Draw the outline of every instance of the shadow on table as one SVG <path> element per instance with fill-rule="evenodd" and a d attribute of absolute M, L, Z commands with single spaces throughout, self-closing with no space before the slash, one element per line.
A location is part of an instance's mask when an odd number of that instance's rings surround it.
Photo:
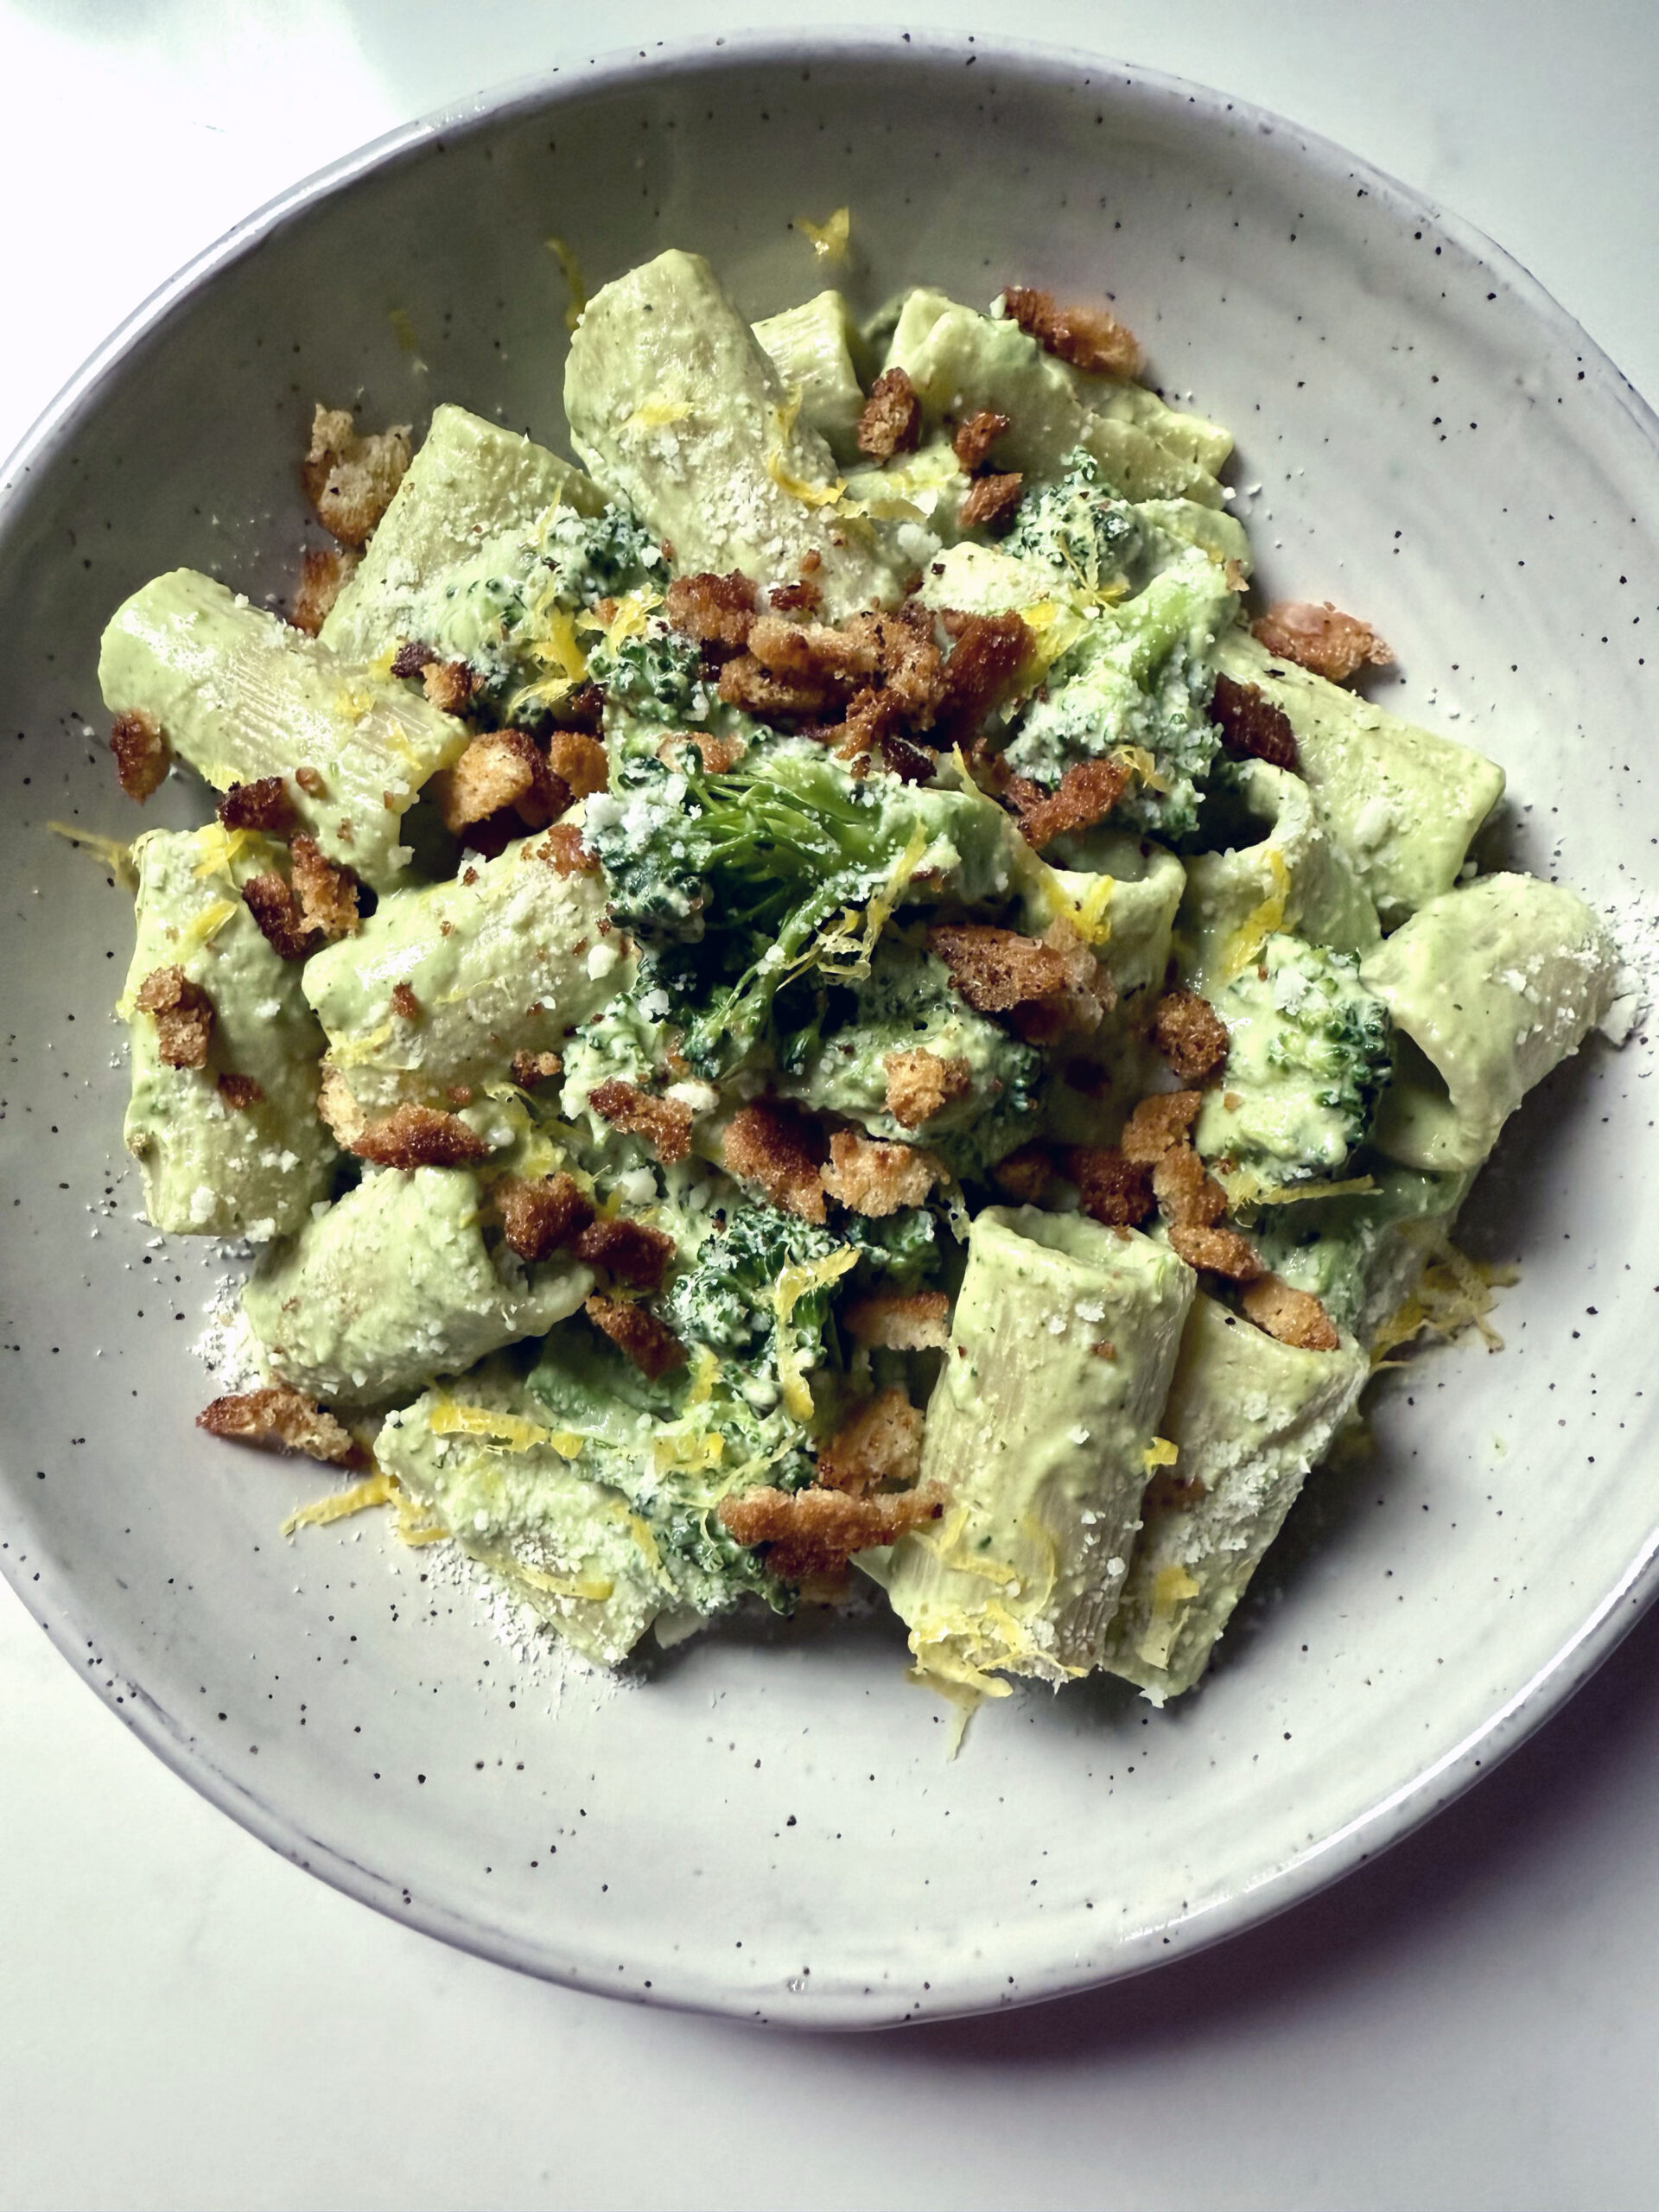
<path fill-rule="evenodd" d="M 894 2031 L 882 2038 L 884 2061 L 1052 2066 L 1058 2063 L 1109 2061 L 1120 2050 L 1142 2059 L 1160 2043 L 1178 2044 L 1192 2031 L 1285 2012 L 1330 1983 L 1364 1974 L 1372 1961 L 1400 1943 L 1433 1942 L 1434 1930 L 1471 1911 L 1483 1891 L 1528 1883 L 1546 1860 L 1572 1858 L 1582 1868 L 1594 1854 L 1573 1844 L 1659 1755 L 1659 1607 L 1639 1623 L 1589 1685 L 1529 1741 L 1446 1810 L 1380 1858 L 1265 1925 L 1115 1986 L 999 2014 Z"/>

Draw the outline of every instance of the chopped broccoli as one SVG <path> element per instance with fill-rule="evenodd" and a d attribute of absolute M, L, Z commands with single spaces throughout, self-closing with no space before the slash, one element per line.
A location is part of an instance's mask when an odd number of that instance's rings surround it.
<path fill-rule="evenodd" d="M 1222 1085 L 1206 1093 L 1194 1133 L 1198 1148 L 1206 1158 L 1225 1160 L 1281 1184 L 1337 1173 L 1371 1129 L 1380 1096 L 1392 1074 L 1392 1031 L 1387 1007 L 1360 982 L 1357 959 L 1279 933 L 1268 938 L 1255 958 L 1215 995 L 1212 1003 L 1230 1033 L 1229 1058 Z"/>
<path fill-rule="evenodd" d="M 946 887 L 967 901 L 1007 890 L 1007 819 L 973 793 L 914 787 L 878 771 L 858 781 L 820 746 L 801 740 L 756 749 L 735 769 L 721 775 L 666 766 L 652 753 L 632 753 L 617 765 L 613 790 L 588 802 L 585 832 L 607 874 L 614 917 L 641 940 L 646 989 L 664 991 L 675 1021 L 684 1026 L 679 1050 L 696 1073 L 714 1077 L 736 1066 L 755 1043 L 773 995 L 791 976 L 815 966 L 831 973 L 864 973 L 880 920 L 912 887 L 937 895 Z"/>
<path fill-rule="evenodd" d="M 654 615 L 641 630 L 613 642 L 607 637 L 601 639 L 588 658 L 588 679 L 605 688 L 608 706 L 652 718 L 658 726 L 701 725 L 708 721 L 715 701 L 696 645 Z"/>
<path fill-rule="evenodd" d="M 763 1374 L 770 1359 L 775 1376 L 776 1288 L 785 1266 L 803 1267 L 831 1256 L 838 1248 L 838 1239 L 788 1212 L 757 1202 L 734 1205 L 723 1228 L 704 1242 L 695 1265 L 677 1277 L 664 1302 L 664 1319 L 684 1341 L 703 1344 L 723 1357 L 741 1357 L 753 1373 Z M 794 1338 L 819 1351 L 833 1284 L 815 1284 L 798 1300 L 790 1319 Z"/>
<path fill-rule="evenodd" d="M 1009 555 L 1043 561 L 1055 569 L 1069 588 L 1090 594 L 1126 593 L 1146 554 L 1147 534 L 1135 508 L 1102 485 L 1098 461 L 1081 447 L 1068 456 L 1064 477 L 1026 496 L 1002 548 Z"/>
<path fill-rule="evenodd" d="M 1042 1055 L 963 1001 L 944 963 L 916 938 L 890 929 L 875 949 L 867 976 L 833 985 L 811 974 L 791 984 L 773 1002 L 773 1024 L 782 1089 L 817 1109 L 848 1115 L 883 1141 L 924 1141 L 961 1176 L 977 1175 L 1033 1134 L 1043 1071 Z M 971 1086 L 918 1128 L 902 1123 L 887 1110 L 888 1057 L 920 1047 L 950 1063 L 966 1063 Z"/>
<path fill-rule="evenodd" d="M 1135 596 L 1096 610 L 1083 634 L 1055 664 L 1045 694 L 1029 707 L 1007 750 L 1007 761 L 1019 772 L 1052 789 L 1076 762 L 1130 748 L 1142 755 L 1139 773 L 1113 815 L 1117 825 L 1173 842 L 1193 834 L 1201 789 L 1217 758 L 1219 737 L 1205 712 L 1215 681 L 1217 641 L 1236 605 L 1223 570 L 1203 550 L 1185 547 Z"/>
<path fill-rule="evenodd" d="M 872 1219 L 855 1214 L 847 1217 L 847 1238 L 860 1252 L 859 1282 L 877 1283 L 884 1289 L 911 1292 L 939 1270 L 943 1260 L 937 1218 L 927 1207 L 906 1208 L 884 1218 Z"/>

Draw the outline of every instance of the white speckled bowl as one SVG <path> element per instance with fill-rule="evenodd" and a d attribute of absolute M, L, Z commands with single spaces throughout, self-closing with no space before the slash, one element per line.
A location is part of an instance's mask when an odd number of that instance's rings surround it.
<path fill-rule="evenodd" d="M 226 1451 L 191 1427 L 207 1384 L 189 1351 L 214 1262 L 184 1243 L 153 1249 L 120 1149 L 121 1044 L 106 1015 L 130 943 L 125 896 L 42 828 L 48 817 L 126 836 L 137 824 L 103 753 L 93 663 L 106 613 L 152 571 L 188 562 L 260 593 L 286 578 L 302 524 L 294 464 L 313 399 L 362 394 L 369 419 L 416 417 L 446 396 L 557 441 L 565 293 L 547 235 L 569 238 L 594 284 L 671 243 L 705 250 L 755 312 L 778 308 L 823 279 L 789 218 L 851 204 L 861 298 L 924 276 L 979 299 L 1010 278 L 1113 290 L 1165 386 L 1231 424 L 1268 588 L 1332 596 L 1374 620 L 1402 655 L 1391 699 L 1494 752 L 1511 772 L 1510 852 L 1602 895 L 1657 883 L 1647 752 L 1659 694 L 1643 653 L 1659 595 L 1659 479 L 1654 417 L 1558 308 L 1483 238 L 1336 149 L 1217 95 L 1074 57 L 868 34 L 607 60 L 417 125 L 294 191 L 179 276 L 90 363 L 10 465 L 0 512 L 6 1044 L 1 1085 L 0 1562 L 63 1651 L 162 1757 L 270 1844 L 341 1887 L 449 1941 L 588 1989 L 808 2024 L 876 2024 L 1026 2000 L 1135 1971 L 1266 1916 L 1382 1847 L 1509 1750 L 1583 1680 L 1654 1592 L 1653 1419 L 1641 1388 L 1656 1289 L 1645 1047 L 1592 1052 L 1549 1083 L 1512 1130 L 1474 1218 L 1485 1246 L 1526 1266 L 1502 1308 L 1507 1351 L 1430 1356 L 1388 1393 L 1373 1460 L 1314 1481 L 1202 1692 L 1161 1716 L 1109 1684 L 1020 1698 L 982 1714 L 954 1764 L 939 1709 L 905 1681 L 896 1632 L 807 1624 L 769 1637 L 713 1635 L 625 1690 L 549 1693 L 377 1518 L 283 1542 L 277 1523 L 316 1484 L 302 1468 Z M 144 818 L 188 819 L 188 794 L 171 785 Z"/>

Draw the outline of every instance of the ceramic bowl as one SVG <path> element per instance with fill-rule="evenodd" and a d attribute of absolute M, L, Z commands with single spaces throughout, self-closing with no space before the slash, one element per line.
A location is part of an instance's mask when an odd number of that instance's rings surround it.
<path fill-rule="evenodd" d="M 1501 1306 L 1502 1355 L 1471 1344 L 1418 1360 L 1383 1391 L 1372 1458 L 1314 1478 L 1200 1692 L 1161 1714 L 1109 1682 L 1020 1696 L 982 1713 L 954 1762 L 944 1711 L 906 1680 L 901 1637 L 879 1622 L 710 1634 L 620 1688 L 518 1660 L 429 1553 L 401 1551 L 380 1516 L 283 1541 L 282 1517 L 320 1486 L 303 1466 L 228 1450 L 191 1426 L 212 1386 L 191 1351 L 221 1257 L 149 1233 L 120 1145 L 123 1046 L 109 1014 L 130 944 L 127 894 L 47 822 L 128 837 L 138 822 L 113 781 L 93 670 L 106 614 L 152 572 L 194 564 L 258 596 L 287 588 L 303 526 L 296 464 L 315 399 L 417 424 L 445 397 L 558 442 L 567 288 L 550 236 L 568 241 L 590 287 L 672 243 L 705 251 L 756 315 L 839 279 L 865 303 L 920 278 L 978 302 L 1010 280 L 1113 293 L 1164 388 L 1236 429 L 1235 480 L 1269 592 L 1328 596 L 1373 620 L 1402 656 L 1388 701 L 1496 754 L 1512 781 L 1494 850 L 1610 899 L 1652 889 L 1659 484 L 1654 417 L 1526 273 L 1467 227 L 1331 146 L 1219 95 L 1075 56 L 876 35 L 722 44 L 595 63 L 421 123 L 296 188 L 180 275 L 90 362 L 10 463 L 0 514 L 6 1062 L 1 1104 L 0 1563 L 66 1656 L 164 1759 L 270 1845 L 362 1899 L 453 1942 L 593 1991 L 808 2024 L 874 2024 L 1020 2002 L 1131 1973 L 1263 1917 L 1399 1836 L 1515 1745 L 1585 1679 L 1654 1590 L 1653 1416 L 1643 1388 L 1656 1289 L 1646 1048 L 1592 1049 L 1554 1077 L 1511 1128 L 1472 1218 L 1477 1245 L 1524 1268 Z M 828 271 L 791 219 L 852 209 L 851 263 Z M 182 824 L 206 808 L 175 780 L 143 817 Z"/>

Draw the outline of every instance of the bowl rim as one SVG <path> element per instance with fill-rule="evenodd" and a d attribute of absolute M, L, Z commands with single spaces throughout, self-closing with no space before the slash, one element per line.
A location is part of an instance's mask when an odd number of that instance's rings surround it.
<path fill-rule="evenodd" d="M 677 1961 L 671 1988 L 619 1991 L 600 1973 L 538 1951 L 521 1936 L 429 1899 L 411 1900 L 393 1878 L 308 1834 L 294 1819 L 226 1770 L 137 1681 L 112 1663 L 49 1567 L 14 1546 L 0 1552 L 0 1572 L 66 1661 L 141 1742 L 211 1803 L 286 1859 L 385 1915 L 454 1947 L 519 1972 L 623 2000 L 804 2029 L 866 2029 L 1013 2009 L 1127 1980 L 1254 1928 L 1322 1891 L 1413 1832 L 1506 1758 L 1555 1713 L 1605 1660 L 1659 1594 L 1659 1527 L 1655 1528 L 1615 1583 L 1554 1655 L 1478 1727 L 1334 1831 L 1211 1904 L 1137 1931 L 1109 1958 L 1081 1969 L 1052 1943 L 1048 1963 L 1028 1961 L 1012 1991 L 1000 1967 L 963 1974 L 923 2012 L 878 1989 L 755 2005 L 753 1989 Z M 1579 353 L 1586 379 L 1624 413 L 1659 462 L 1659 413 L 1528 269 L 1477 226 L 1325 137 L 1259 105 L 1190 79 L 1079 48 L 953 31 L 901 31 L 868 24 L 704 35 L 602 53 L 480 90 L 397 126 L 296 181 L 243 218 L 142 300 L 59 390 L 0 466 L 0 543 L 29 504 L 29 481 L 58 457 L 109 380 L 200 290 L 353 181 L 416 159 L 436 141 L 465 138 L 537 111 L 549 112 L 648 79 L 697 79 L 740 67 L 982 65 L 1043 86 L 1107 81 L 1116 95 L 1159 109 L 1174 104 L 1292 141 L 1302 162 L 1361 186 L 1395 214 L 1432 225 L 1444 240 L 1502 277 L 1534 315 Z"/>

